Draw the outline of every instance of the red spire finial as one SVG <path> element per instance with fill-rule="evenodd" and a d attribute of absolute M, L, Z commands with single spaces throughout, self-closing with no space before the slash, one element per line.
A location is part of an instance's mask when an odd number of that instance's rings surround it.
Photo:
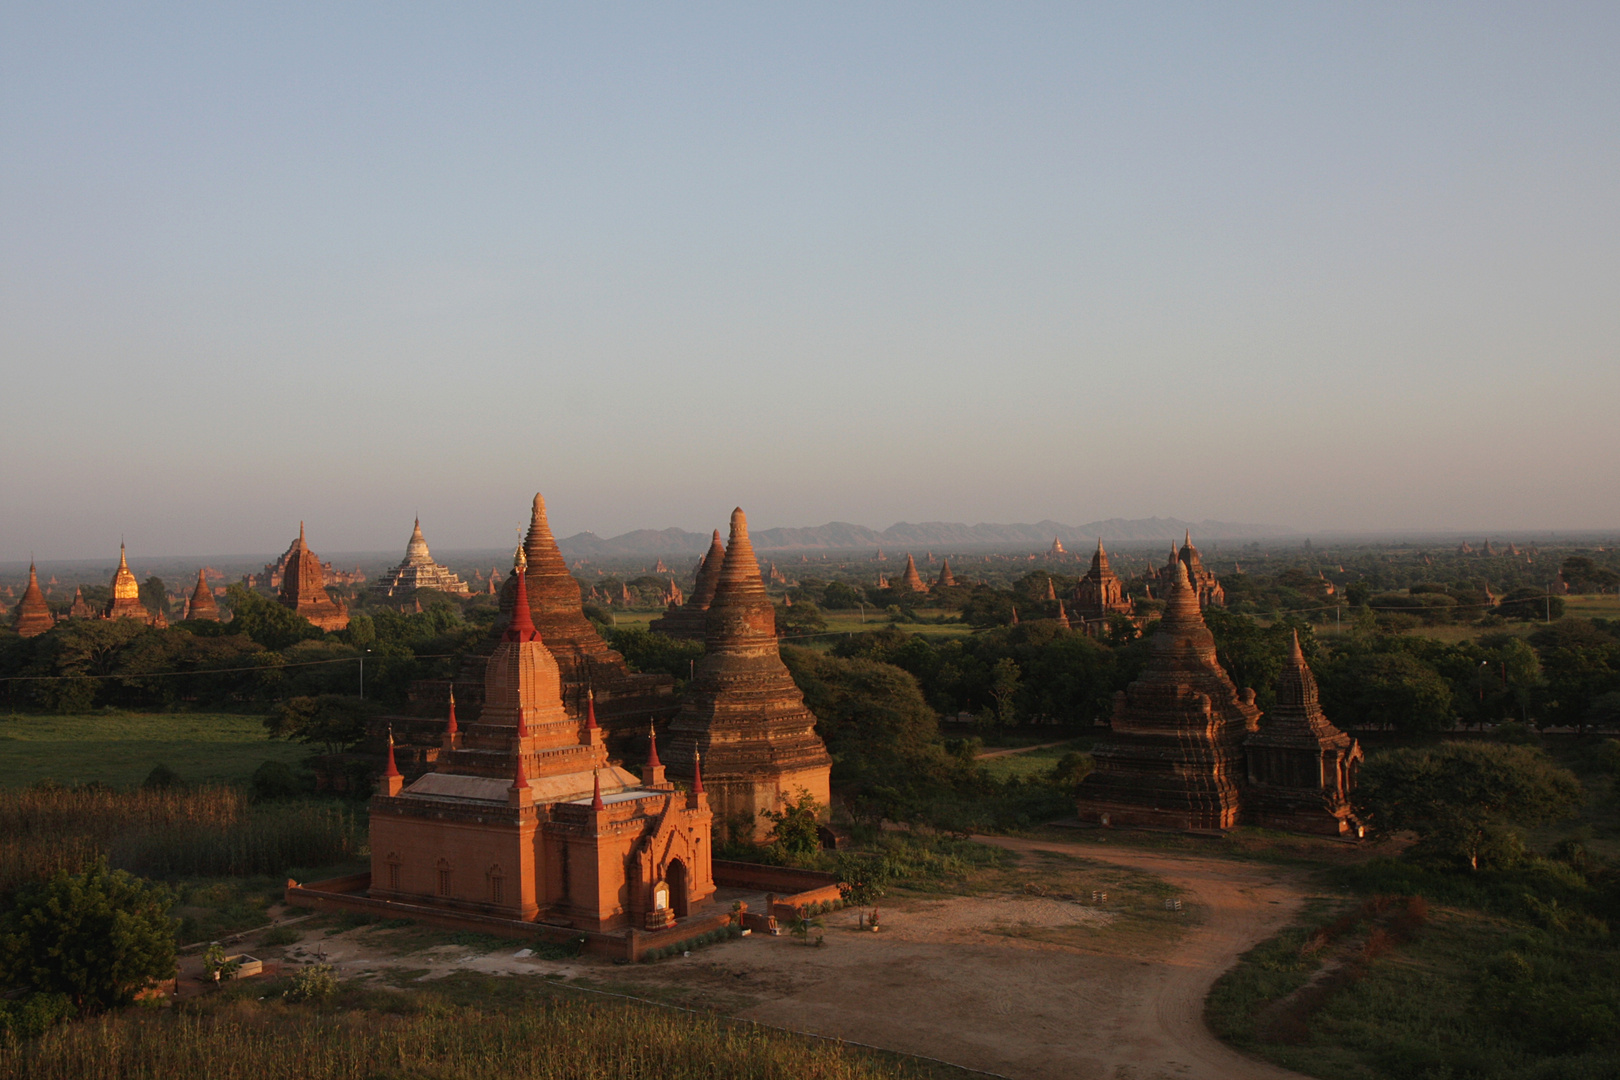
<path fill-rule="evenodd" d="M 524 642 L 538 640 L 538 634 L 533 622 L 527 594 L 525 567 L 521 564 L 513 566 L 516 580 L 514 596 L 514 604 L 511 619 L 503 637 L 503 641 Z"/>
<path fill-rule="evenodd" d="M 702 794 L 704 791 L 701 774 L 701 754 L 699 750 L 694 749 L 694 774 L 693 795 Z"/>
<path fill-rule="evenodd" d="M 396 764 L 391 724 L 388 729 L 387 740 L 388 747 L 387 758 L 387 765 L 384 776 L 388 778 L 395 778 L 401 776 Z"/>
<path fill-rule="evenodd" d="M 519 704 L 517 711 L 516 738 L 521 739 L 527 738 L 529 733 L 526 724 L 526 715 L 524 707 Z"/>
<path fill-rule="evenodd" d="M 650 767 L 661 767 L 662 764 L 657 753 L 656 740 L 656 729 L 651 723 L 649 726 L 649 753 L 646 764 Z"/>
<path fill-rule="evenodd" d="M 587 719 L 586 730 L 595 730 L 598 726 L 596 719 L 594 707 L 594 691 L 588 688 L 587 696 L 588 698 Z"/>
<path fill-rule="evenodd" d="M 605 809 L 605 804 L 602 797 L 599 770 L 594 770 L 594 789 L 591 809 L 599 811 Z"/>
<path fill-rule="evenodd" d="M 521 792 L 529 789 L 529 782 L 524 763 L 524 756 L 520 749 L 516 756 L 516 765 L 513 783 L 509 790 L 516 792 Z"/>
<path fill-rule="evenodd" d="M 447 734 L 453 735 L 458 733 L 458 728 L 455 705 L 453 686 L 450 691 L 449 700 L 448 718 L 446 730 Z"/>

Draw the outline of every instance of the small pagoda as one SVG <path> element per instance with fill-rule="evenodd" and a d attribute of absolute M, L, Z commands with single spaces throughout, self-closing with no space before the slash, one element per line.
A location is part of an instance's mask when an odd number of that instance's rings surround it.
<path fill-rule="evenodd" d="M 207 581 L 207 572 L 205 568 L 199 570 L 198 580 L 186 605 L 185 616 L 187 620 L 221 621 L 221 614 L 212 590 Z"/>
<path fill-rule="evenodd" d="M 56 621 L 40 588 L 34 564 L 31 560 L 27 584 L 20 600 L 15 609 L 14 630 L 20 637 L 34 637 L 49 631 Z"/>
<path fill-rule="evenodd" d="M 707 612 L 713 598 L 726 552 L 717 528 L 712 535 L 711 544 L 698 564 L 692 597 L 680 602 L 679 597 L 672 597 L 665 614 L 648 624 L 651 631 L 680 639 L 700 641 L 704 638 Z"/>
<path fill-rule="evenodd" d="M 945 588 L 957 586 L 957 581 L 951 569 L 948 558 L 942 560 L 941 569 L 934 583 L 934 588 Z"/>
<path fill-rule="evenodd" d="M 1127 594 L 1123 583 L 1111 567 L 1100 537 L 1088 571 L 1079 581 L 1072 595 L 1072 614 L 1079 619 L 1089 632 L 1101 632 L 1110 616 L 1117 615 L 1132 617 L 1135 610 L 1134 602 Z"/>
<path fill-rule="evenodd" d="M 390 598 L 398 593 L 409 594 L 418 589 L 429 589 L 456 596 L 471 596 L 470 587 L 446 567 L 435 562 L 421 530 L 419 517 L 414 523 L 403 560 L 377 580 L 371 587 L 374 591 Z"/>
<path fill-rule="evenodd" d="M 1289 655 L 1276 685 L 1276 705 L 1262 716 L 1258 730 L 1245 739 L 1248 787 L 1244 797 L 1244 823 L 1291 831 L 1340 836 L 1361 836 L 1362 828 L 1350 805 L 1364 754 L 1357 740 L 1332 725 L 1320 708 L 1317 683 L 1303 655 L 1296 631 L 1291 642 Z"/>
<path fill-rule="evenodd" d="M 917 569 L 912 555 L 908 553 L 906 559 L 906 565 L 897 590 L 902 592 L 925 593 L 929 592 L 929 586 L 922 579 Z"/>
<path fill-rule="evenodd" d="M 720 829 L 735 839 L 764 839 L 770 827 L 762 812 L 775 811 L 806 792 L 824 807 L 830 803 L 830 756 L 815 730 L 815 720 L 780 656 L 773 604 L 767 594 L 749 538 L 745 514 L 740 508 L 733 511 L 721 574 L 707 616 L 705 655 L 699 660 L 680 712 L 670 725 L 669 771 L 678 777 L 694 778 L 699 754 Z"/>
<path fill-rule="evenodd" d="M 131 618 L 150 625 L 156 624 L 157 618 L 142 605 L 139 594 L 139 585 L 128 565 L 125 546 L 121 541 L 120 550 L 120 560 L 112 581 L 112 597 L 101 616 L 106 619 Z"/>

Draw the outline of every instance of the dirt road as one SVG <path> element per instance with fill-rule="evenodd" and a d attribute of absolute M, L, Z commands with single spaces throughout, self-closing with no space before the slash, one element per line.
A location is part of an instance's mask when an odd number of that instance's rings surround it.
<path fill-rule="evenodd" d="M 589 956 L 561 962 L 448 944 L 401 952 L 385 946 L 390 933 L 358 930 L 317 937 L 288 950 L 293 963 L 319 949 L 346 978 L 366 978 L 395 968 L 425 982 L 456 971 L 540 975 L 599 989 L 723 1012 L 777 1026 L 919 1055 L 1020 1080 L 1301 1080 L 1295 1074 L 1246 1058 L 1217 1041 L 1202 1024 L 1202 1003 L 1213 981 L 1253 944 L 1275 932 L 1297 912 L 1304 895 L 1288 871 L 1268 865 L 1106 844 L 979 837 L 981 841 L 1021 852 L 1026 862 L 1069 855 L 1034 875 L 1041 882 L 1070 874 L 1063 896 L 1013 892 L 884 900 L 881 933 L 859 932 L 857 911 L 845 910 L 825 916 L 825 947 L 811 948 L 788 937 L 753 936 L 654 964 L 619 966 Z M 1169 927 L 1124 914 L 1120 903 L 1090 904 L 1090 887 L 1136 888 L 1134 904 L 1159 905 L 1142 890 L 1144 880 L 1160 890 L 1166 881 L 1180 889 L 1190 918 Z M 1129 874 L 1156 876 L 1122 887 Z M 1096 885 L 1075 885 L 1075 876 L 1095 878 Z"/>

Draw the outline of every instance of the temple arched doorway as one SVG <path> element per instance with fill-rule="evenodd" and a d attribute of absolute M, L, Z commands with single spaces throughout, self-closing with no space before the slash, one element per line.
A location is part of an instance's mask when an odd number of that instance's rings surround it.
<path fill-rule="evenodd" d="M 689 893 L 687 868 L 682 860 L 675 858 L 670 861 L 665 876 L 669 889 L 669 901 L 675 918 L 687 917 L 689 908 L 688 901 Z"/>

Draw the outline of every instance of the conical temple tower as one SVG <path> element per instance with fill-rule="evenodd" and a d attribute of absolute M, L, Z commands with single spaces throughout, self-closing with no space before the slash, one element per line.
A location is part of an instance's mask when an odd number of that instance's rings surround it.
<path fill-rule="evenodd" d="M 1320 709 L 1317 684 L 1301 650 L 1296 631 L 1291 644 L 1289 656 L 1276 686 L 1276 705 L 1261 718 L 1259 730 L 1245 740 L 1248 786 L 1244 802 L 1244 822 L 1283 830 L 1338 835 L 1361 835 L 1361 826 L 1352 812 L 1351 799 L 1364 755 L 1357 741 L 1335 727 Z"/>
<path fill-rule="evenodd" d="M 745 516 L 741 508 L 734 510 L 721 575 L 708 615 L 705 656 L 699 661 L 680 713 L 671 724 L 665 757 L 671 775 L 693 778 L 701 751 L 703 775 L 717 818 L 733 837 L 763 839 L 770 827 L 762 815 L 807 792 L 824 806 L 830 801 L 830 757 L 815 730 L 815 716 L 804 706 L 803 697 L 780 658 L 773 605 L 767 595 L 749 538 Z"/>
<path fill-rule="evenodd" d="M 951 569 L 948 559 L 943 559 L 941 569 L 935 583 L 935 588 L 946 587 L 954 587 L 957 583 L 956 579 Z"/>
<path fill-rule="evenodd" d="M 153 618 L 141 603 L 139 596 L 139 584 L 128 566 L 125 545 L 120 543 L 120 561 L 112 582 L 112 597 L 104 613 L 104 617 L 110 619 L 131 618 L 150 623 Z"/>
<path fill-rule="evenodd" d="M 15 610 L 14 630 L 22 637 L 32 637 L 45 633 L 53 627 L 56 621 L 40 588 L 35 567 L 31 560 L 26 588 Z"/>
<path fill-rule="evenodd" d="M 207 582 L 206 569 L 200 569 L 197 582 L 187 606 L 186 618 L 192 620 L 220 621 L 220 612 L 214 596 Z"/>
<path fill-rule="evenodd" d="M 703 640 L 706 630 L 706 615 L 714 596 L 725 554 L 719 530 L 713 532 L 711 544 L 698 567 L 692 596 L 682 604 L 672 603 L 664 615 L 650 623 L 649 630 L 669 636 L 690 640 Z"/>
<path fill-rule="evenodd" d="M 1152 639 L 1150 657 L 1140 677 L 1116 696 L 1111 737 L 1093 750 L 1097 769 L 1083 781 L 1077 803 L 1081 819 L 1103 824 L 1180 829 L 1221 829 L 1239 823 L 1244 739 L 1257 729 L 1259 715 L 1252 688 L 1239 692 L 1217 660 L 1214 639 L 1201 617 L 1197 593 L 1189 582 L 1185 565 L 1177 561 L 1165 612 Z"/>
<path fill-rule="evenodd" d="M 908 552 L 906 562 L 906 566 L 899 586 L 901 591 L 924 593 L 929 592 L 929 587 L 921 578 L 916 567 L 913 556 Z"/>
<path fill-rule="evenodd" d="M 320 560 L 306 543 L 304 525 L 301 521 L 299 534 L 287 553 L 279 595 L 279 602 L 322 630 L 332 631 L 344 629 L 348 624 L 347 608 L 331 598 L 324 587 L 324 573 Z"/>
<path fill-rule="evenodd" d="M 532 621 L 559 666 L 564 705 L 573 716 L 585 714 L 588 693 L 594 691 L 596 711 L 612 745 L 637 737 L 650 721 L 667 719 L 677 711 L 672 676 L 630 672 L 621 655 L 610 648 L 585 616 L 579 583 L 572 577 L 549 526 L 543 497 L 537 493 L 532 501 L 530 525 L 522 546 L 526 565 L 523 573 Z M 484 655 L 470 655 L 454 684 L 458 702 L 476 709 L 482 700 Z M 500 587 L 500 604 L 504 619 L 496 622 L 497 636 L 514 609 L 517 570 Z M 446 688 L 430 693 L 424 683 L 417 690 L 419 698 L 444 700 Z"/>

